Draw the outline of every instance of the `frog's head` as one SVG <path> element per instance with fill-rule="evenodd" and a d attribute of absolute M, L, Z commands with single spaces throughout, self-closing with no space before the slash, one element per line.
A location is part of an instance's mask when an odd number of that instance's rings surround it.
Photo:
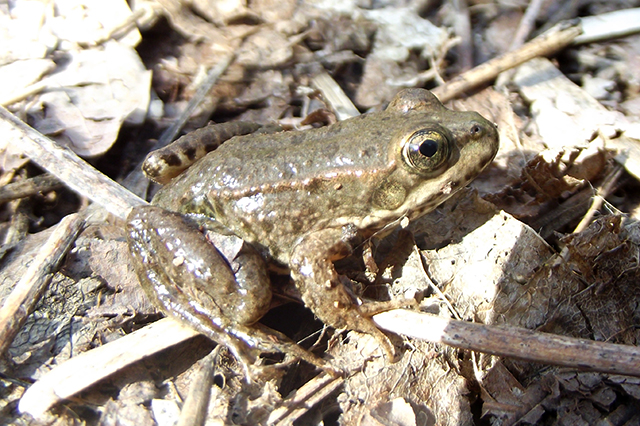
<path fill-rule="evenodd" d="M 434 95 L 424 89 L 409 89 L 401 92 L 396 96 L 387 109 L 389 113 L 401 115 L 403 122 L 402 128 L 392 139 L 388 153 L 392 172 L 387 175 L 373 193 L 372 203 L 378 210 L 379 218 L 386 217 L 382 221 L 407 217 L 411 219 L 428 213 L 474 179 L 493 159 L 498 151 L 499 139 L 496 126 L 475 112 L 462 112 L 452 111 L 443 106 Z"/>

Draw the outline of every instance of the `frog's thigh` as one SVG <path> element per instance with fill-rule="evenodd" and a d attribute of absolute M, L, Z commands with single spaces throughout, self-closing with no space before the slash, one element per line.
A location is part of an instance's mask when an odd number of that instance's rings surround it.
<path fill-rule="evenodd" d="M 263 292 L 248 292 L 238 283 L 225 258 L 207 240 L 198 229 L 181 215 L 153 206 L 144 206 L 134 209 L 129 217 L 128 234 L 130 248 L 133 255 L 138 274 L 142 279 L 151 275 L 154 282 L 143 286 L 149 295 L 155 295 L 152 299 L 164 296 L 176 300 L 166 303 L 166 310 L 182 310 L 190 307 L 213 319 L 226 320 L 238 323 L 254 323 L 268 310 L 271 295 L 268 281 L 260 283 Z M 250 265 L 265 269 L 264 262 Z M 257 275 L 266 280 L 266 271 Z"/>
<path fill-rule="evenodd" d="M 353 297 L 340 282 L 332 261 L 345 257 L 351 252 L 351 246 L 342 239 L 343 234 L 341 229 L 326 229 L 307 235 L 293 250 L 290 264 L 292 276 L 301 293 L 304 302 L 324 323 L 335 328 L 345 328 L 369 334 L 375 337 L 382 346 L 390 360 L 394 360 L 394 348 L 389 340 L 366 315 L 355 302 Z"/>
<path fill-rule="evenodd" d="M 164 313 L 229 348 L 233 354 L 245 367 L 248 373 L 248 365 L 252 364 L 259 352 L 247 342 L 241 341 L 227 331 L 234 323 L 223 315 L 210 291 L 210 287 L 222 288 L 235 286 L 234 277 L 223 258 L 214 261 L 206 255 L 216 251 L 206 241 L 202 235 L 186 223 L 183 217 L 154 206 L 142 206 L 134 209 L 129 216 L 127 237 L 133 259 L 133 263 L 142 286 L 150 300 L 154 301 Z M 215 277 L 215 282 L 202 282 L 202 276 Z M 196 254 L 195 258 L 185 255 L 189 253 Z"/>
<path fill-rule="evenodd" d="M 271 295 L 268 283 L 262 283 L 261 289 L 254 289 L 263 299 L 253 302 L 245 300 L 256 294 L 243 294 L 248 289 L 239 285 L 226 261 L 198 230 L 181 215 L 153 206 L 142 206 L 134 209 L 129 217 L 128 239 L 136 270 L 143 288 L 149 298 L 157 303 L 163 312 L 230 349 L 233 354 L 245 367 L 247 373 L 261 351 L 288 353 L 327 371 L 335 371 L 327 363 L 295 344 L 282 334 L 258 324 L 253 324 L 265 311 L 263 303 L 268 307 Z M 241 246 L 232 258 L 238 273 L 245 276 L 245 281 L 249 282 L 254 269 L 265 269 L 265 265 L 255 257 L 256 253 Z M 210 232 L 212 226 L 206 226 Z"/>
<path fill-rule="evenodd" d="M 242 324 L 252 324 L 259 320 L 269 309 L 272 296 L 270 278 L 265 260 L 253 246 L 231 232 L 228 228 L 211 218 L 204 218 L 200 215 L 187 215 L 188 219 L 192 219 L 197 223 L 207 239 L 226 260 L 234 275 L 237 286 L 231 294 L 225 295 L 232 303 L 233 312 L 227 313 L 228 315 L 232 314 L 236 322 Z"/>

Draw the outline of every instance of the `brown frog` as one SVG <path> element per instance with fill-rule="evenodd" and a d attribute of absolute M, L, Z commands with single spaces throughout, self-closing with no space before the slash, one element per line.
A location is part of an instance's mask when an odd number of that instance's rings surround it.
<path fill-rule="evenodd" d="M 160 207 L 139 207 L 130 215 L 129 242 L 145 291 L 155 296 L 164 311 L 229 347 L 234 354 L 248 362 L 257 351 L 287 351 L 328 370 L 328 365 L 257 322 L 269 308 L 271 293 L 266 263 L 289 270 L 306 306 L 327 325 L 372 334 L 391 359 L 395 349 L 370 318 L 373 314 L 400 304 L 394 302 L 384 305 L 363 303 L 340 282 L 332 262 L 350 254 L 356 237 L 368 238 L 380 231 L 428 213 L 476 177 L 491 162 L 499 149 L 497 127 L 475 112 L 455 112 L 444 107 L 432 93 L 422 89 L 406 89 L 397 94 L 385 111 L 360 116 L 320 129 L 233 137 L 205 156 L 159 191 L 152 203 Z M 181 158 L 194 158 L 195 150 L 188 147 L 181 153 L 163 151 L 148 158 L 145 170 L 152 174 L 182 164 Z M 211 239 L 221 246 L 220 239 L 233 242 L 226 260 L 210 243 Z"/>

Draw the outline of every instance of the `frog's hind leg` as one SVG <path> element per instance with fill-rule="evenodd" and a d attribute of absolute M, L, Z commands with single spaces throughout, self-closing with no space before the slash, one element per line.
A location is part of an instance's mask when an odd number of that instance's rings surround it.
<path fill-rule="evenodd" d="M 244 367 L 245 373 L 249 374 L 248 365 L 252 365 L 257 356 L 256 349 L 230 335 L 226 330 L 232 322 L 222 314 L 225 306 L 219 306 L 212 294 L 216 291 L 231 291 L 236 286 L 234 277 L 225 261 L 196 229 L 192 227 L 179 215 L 154 206 L 142 206 L 134 209 L 129 217 L 128 230 L 128 241 L 134 265 L 142 287 L 148 297 L 167 315 L 194 329 L 228 348 Z"/>
<path fill-rule="evenodd" d="M 228 348 L 244 368 L 247 379 L 255 374 L 252 368 L 261 352 L 282 352 L 291 354 L 331 373 L 337 372 L 330 365 L 294 343 L 282 334 L 255 323 L 268 310 L 271 294 L 265 265 L 263 273 L 252 254 L 246 255 L 245 249 L 240 248 L 238 254 L 240 260 L 235 267 L 240 274 L 258 281 L 268 280 L 252 284 L 257 288 L 247 288 L 247 284 L 238 283 L 226 260 L 206 238 L 181 215 L 153 206 L 135 208 L 129 217 L 128 239 L 136 270 L 142 286 L 150 300 L 154 301 L 163 312 Z M 258 296 L 255 300 L 247 302 L 247 292 L 252 296 Z M 252 275 L 251 269 L 257 269 Z"/>
<path fill-rule="evenodd" d="M 251 122 L 227 122 L 229 123 L 210 124 L 185 135 L 168 145 L 152 152 L 145 159 L 142 168 L 146 176 L 155 182 L 163 184 L 167 183 L 209 152 L 213 151 L 223 143 L 233 137 L 254 133 L 272 133 L 283 130 L 278 126 L 277 128 L 272 125 L 264 126 Z"/>

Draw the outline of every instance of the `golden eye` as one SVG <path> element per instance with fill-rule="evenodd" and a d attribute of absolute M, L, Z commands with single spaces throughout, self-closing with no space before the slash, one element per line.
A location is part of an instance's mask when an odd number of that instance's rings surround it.
<path fill-rule="evenodd" d="M 428 129 L 424 129 L 414 133 L 407 141 L 403 147 L 402 153 L 404 162 L 419 173 L 430 173 L 436 171 L 448 161 L 451 153 L 451 145 L 446 135 L 438 130 Z"/>

